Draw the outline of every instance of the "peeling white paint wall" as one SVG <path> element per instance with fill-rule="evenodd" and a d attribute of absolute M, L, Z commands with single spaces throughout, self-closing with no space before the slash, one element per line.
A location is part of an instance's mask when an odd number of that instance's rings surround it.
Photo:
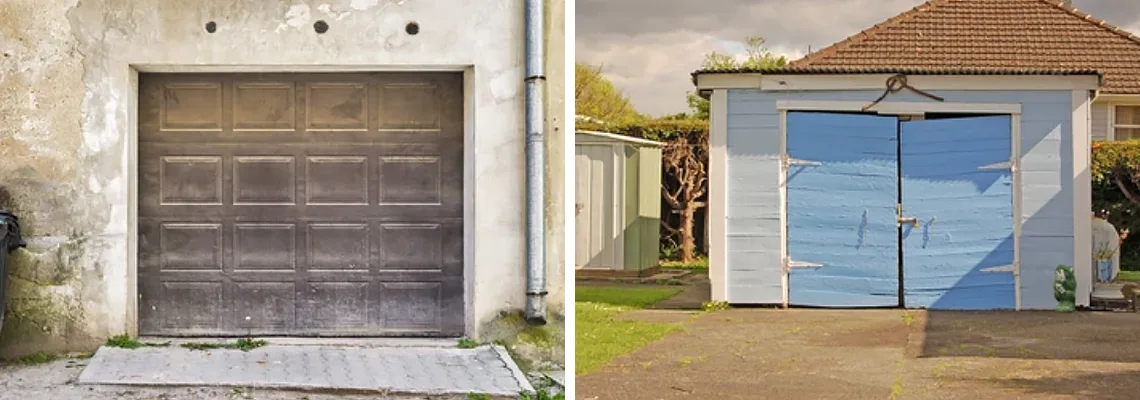
<path fill-rule="evenodd" d="M 55 335 L 9 335 L 16 343 L 0 337 L 0 354 L 80 348 L 97 344 L 107 336 L 135 328 L 133 264 L 129 238 L 134 235 L 133 204 L 135 70 L 192 70 L 194 66 L 210 66 L 218 70 L 249 71 L 290 66 L 305 69 L 333 66 L 358 70 L 377 69 L 470 68 L 470 116 L 473 129 L 473 175 L 477 180 L 473 204 L 475 242 L 468 249 L 474 280 L 467 285 L 474 300 L 468 310 L 469 333 L 502 310 L 523 308 L 525 287 L 524 232 L 523 39 L 523 0 L 366 0 L 259 2 L 220 0 L 4 0 L 0 6 L 0 82 L 0 155 L 15 161 L 0 165 L 3 187 L 12 193 L 11 206 L 20 214 L 31 243 L 37 243 L 27 257 L 43 261 L 69 251 L 69 262 L 37 264 L 34 268 L 54 268 L 76 272 L 47 290 L 16 290 L 14 294 L 69 310 L 51 329 L 68 331 Z M 561 297 L 563 267 L 551 264 L 550 281 Z M 327 33 L 317 35 L 312 26 L 319 19 L 330 25 Z M 404 31 L 407 22 L 419 23 L 420 32 L 412 37 Z M 547 184 L 562 186 L 565 181 L 550 173 Z M 208 33 L 203 26 L 215 21 L 216 33 Z M 563 18 L 559 7 L 554 18 Z"/>

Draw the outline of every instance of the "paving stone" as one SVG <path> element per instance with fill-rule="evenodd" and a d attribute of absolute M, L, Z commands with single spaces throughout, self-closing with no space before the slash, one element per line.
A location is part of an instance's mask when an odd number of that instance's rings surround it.
<path fill-rule="evenodd" d="M 245 352 L 238 350 L 197 351 L 177 347 L 128 349 L 105 347 L 98 350 L 78 379 L 79 384 L 221 386 L 282 389 L 317 389 L 392 392 L 423 395 L 485 393 L 497 396 L 516 396 L 521 392 L 533 392 L 533 388 L 506 353 L 494 347 L 485 346 L 472 349 L 391 347 L 375 348 L 321 346 L 277 346 L 272 345 Z"/>

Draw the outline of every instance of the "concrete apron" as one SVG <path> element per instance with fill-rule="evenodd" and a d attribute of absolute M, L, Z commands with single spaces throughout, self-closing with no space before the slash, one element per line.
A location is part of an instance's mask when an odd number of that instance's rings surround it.
<path fill-rule="evenodd" d="M 213 386 L 326 391 L 341 391 L 420 395 L 462 395 L 472 393 L 514 397 L 522 393 L 533 393 L 534 389 L 502 346 L 482 346 L 471 349 L 447 348 L 435 346 L 414 347 L 400 346 L 368 347 L 348 345 L 290 345 L 272 344 L 247 351 L 226 349 L 208 350 L 190 350 L 173 343 L 169 346 L 127 349 L 104 346 L 97 351 L 77 380 L 79 384 L 162 386 Z"/>

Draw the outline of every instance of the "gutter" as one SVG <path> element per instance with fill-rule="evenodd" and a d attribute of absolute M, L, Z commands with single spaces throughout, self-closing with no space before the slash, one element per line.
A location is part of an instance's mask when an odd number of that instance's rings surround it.
<path fill-rule="evenodd" d="M 545 266 L 544 185 L 544 96 L 546 79 L 544 73 L 545 50 L 544 45 L 545 34 L 544 21 L 545 13 L 544 4 L 545 0 L 525 0 L 524 6 L 525 18 L 525 84 L 526 188 L 526 265 L 527 273 L 525 318 L 529 323 L 541 325 L 546 323 L 546 270 Z"/>

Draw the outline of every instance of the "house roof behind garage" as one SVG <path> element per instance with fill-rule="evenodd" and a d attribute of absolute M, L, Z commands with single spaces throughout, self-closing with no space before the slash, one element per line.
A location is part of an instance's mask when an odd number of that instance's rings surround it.
<path fill-rule="evenodd" d="M 702 70 L 694 73 L 845 74 L 884 73 L 967 75 L 1088 75 L 1100 73 L 1103 79 L 1102 92 L 1120 94 L 1140 94 L 1140 38 L 1128 32 L 1056 0 L 932 0 L 839 42 L 775 70 Z"/>

